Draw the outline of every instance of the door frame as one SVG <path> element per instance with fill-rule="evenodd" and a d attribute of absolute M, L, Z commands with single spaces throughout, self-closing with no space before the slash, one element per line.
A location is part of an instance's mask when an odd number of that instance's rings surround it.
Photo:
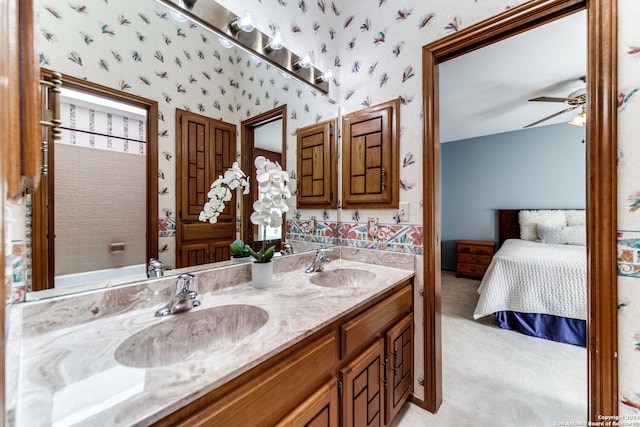
<path fill-rule="evenodd" d="M 254 146 L 254 130 L 261 125 L 280 118 L 282 119 L 282 150 L 281 165 L 284 170 L 287 170 L 287 104 L 283 104 L 270 110 L 266 111 L 240 122 L 241 142 L 241 168 L 246 174 L 250 182 L 250 188 L 255 185 Z M 249 194 L 243 195 L 241 207 L 241 229 L 240 238 L 246 244 L 255 249 L 252 229 L 253 225 L 250 219 L 253 203 L 253 189 Z M 277 245 L 276 250 L 281 250 L 280 243 L 285 242 L 286 234 L 286 221 L 283 221 L 281 232 L 281 238 Z"/>
<path fill-rule="evenodd" d="M 617 328 L 617 261 L 616 257 L 617 181 L 617 0 L 533 0 L 423 47 L 423 100 L 424 122 L 423 134 L 424 268 L 424 305 L 425 315 L 424 335 L 425 349 L 425 409 L 435 413 L 442 402 L 441 278 L 440 193 L 440 156 L 438 94 L 438 64 L 490 44 L 586 8 L 587 16 L 588 59 L 586 152 L 587 172 L 586 178 L 588 294 L 587 348 L 588 354 L 588 403 L 590 420 L 597 421 L 599 415 L 618 415 Z"/>
<path fill-rule="evenodd" d="M 145 187 L 146 209 L 145 215 L 147 219 L 145 228 L 146 240 L 145 259 L 158 258 L 159 249 L 158 180 L 158 102 L 69 75 L 60 73 L 63 87 L 73 89 L 114 101 L 138 107 L 147 111 L 146 126 L 146 182 Z M 33 261 L 32 268 L 32 291 L 37 291 L 54 288 L 55 276 L 55 244 L 54 211 L 55 195 L 54 191 L 55 163 L 55 147 L 53 138 L 48 136 L 49 146 L 49 167 L 47 180 L 43 178 L 37 192 L 33 196 L 33 212 L 41 215 L 34 215 L 32 235 L 34 236 L 32 252 Z M 45 68 L 40 68 L 41 79 L 51 80 L 54 76 L 55 71 Z M 51 135 L 49 128 L 43 131 Z"/>

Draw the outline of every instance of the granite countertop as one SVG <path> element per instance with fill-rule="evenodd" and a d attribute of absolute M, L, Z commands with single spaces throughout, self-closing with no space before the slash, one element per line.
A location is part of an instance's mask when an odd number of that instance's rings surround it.
<path fill-rule="evenodd" d="M 87 322 L 24 335 L 21 340 L 18 391 L 15 416 L 16 426 L 94 426 L 98 425 L 129 426 L 148 425 L 162 418 L 331 323 L 346 313 L 364 305 L 373 298 L 414 275 L 414 270 L 396 268 L 367 263 L 338 259 L 326 265 L 325 271 L 341 268 L 355 268 L 375 273 L 375 279 L 357 287 L 334 288 L 317 286 L 310 282 L 310 276 L 299 269 L 274 274 L 272 288 L 255 290 L 246 280 L 238 285 L 199 294 L 202 305 L 188 312 L 160 318 L 153 316 L 159 306 L 141 308 Z M 137 368 L 125 366 L 116 361 L 114 354 L 121 342 L 142 329 L 161 322 L 181 322 L 180 316 L 213 307 L 238 304 L 251 305 L 264 309 L 269 315 L 265 325 L 249 336 L 225 347 L 225 351 L 209 350 L 197 358 L 157 368 Z M 213 279 L 201 276 L 200 282 Z M 29 328 L 26 319 L 22 329 Z"/>

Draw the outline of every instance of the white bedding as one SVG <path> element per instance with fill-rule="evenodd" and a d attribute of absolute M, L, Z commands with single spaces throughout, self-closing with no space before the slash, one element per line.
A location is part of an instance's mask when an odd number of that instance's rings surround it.
<path fill-rule="evenodd" d="M 540 313 L 585 320 L 587 319 L 586 246 L 555 244 L 545 244 L 532 241 L 508 239 L 494 256 L 478 290 L 480 296 L 474 314 L 474 320 L 500 311 L 512 311 L 530 313 Z"/>

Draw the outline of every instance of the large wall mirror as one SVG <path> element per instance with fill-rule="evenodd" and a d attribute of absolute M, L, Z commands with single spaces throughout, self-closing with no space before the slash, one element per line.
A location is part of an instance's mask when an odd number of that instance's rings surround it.
<path fill-rule="evenodd" d="M 145 202 L 122 217 L 106 213 L 105 220 L 108 228 L 125 231 L 130 218 L 144 211 L 146 245 L 136 244 L 135 264 L 142 267 L 153 257 L 159 259 L 167 268 L 166 274 L 176 273 L 176 240 L 176 130 L 175 121 L 177 108 L 236 125 L 237 130 L 238 162 L 248 169 L 245 157 L 241 123 L 265 116 L 266 111 L 280 111 L 281 122 L 280 141 L 283 168 L 295 174 L 296 160 L 296 132 L 298 128 L 337 117 L 338 105 L 317 89 L 303 83 L 243 48 L 230 44 L 202 22 L 182 14 L 160 2 L 149 0 L 136 1 L 111 0 L 108 7 L 95 5 L 79 11 L 68 5 L 52 0 L 42 0 L 39 5 L 39 25 L 42 37 L 39 41 L 41 67 L 61 73 L 69 78 L 125 95 L 157 104 L 157 121 L 144 125 L 134 121 L 111 117 L 112 122 L 132 134 L 144 126 L 146 135 L 157 138 L 157 146 L 145 145 L 144 156 L 153 156 L 157 169 L 150 168 L 146 160 L 146 184 L 137 189 L 118 187 L 119 198 Z M 86 251 L 99 257 L 113 258 L 124 255 L 117 243 L 124 243 L 124 253 L 134 248 L 125 237 Z M 139 273 L 121 278 L 79 279 L 78 284 L 94 282 L 92 288 L 147 279 L 145 273 Z M 97 204 L 84 197 L 82 210 L 66 215 L 72 221 L 82 222 L 98 213 L 90 210 Z M 29 294 L 30 299 L 85 289 L 72 286 L 64 289 L 50 289 Z M 237 235 L 244 237 L 246 222 L 245 215 L 252 207 L 239 204 Z M 292 210 L 289 218 L 314 216 L 315 212 L 299 212 Z M 110 264 L 108 270 L 119 270 L 127 266 L 125 262 Z M 110 135 L 116 125 L 93 131 Z M 73 274 L 81 275 L 95 268 L 90 267 L 86 270 L 74 267 Z M 82 186 L 84 177 L 72 177 L 74 185 Z M 264 123 L 255 121 L 255 129 L 259 136 Z M 42 289 L 42 277 L 32 276 L 39 283 L 32 289 Z M 90 174 L 96 171 L 84 162 L 82 167 Z M 80 239 L 90 239 L 93 232 L 84 232 Z M 34 210 L 33 218 L 42 214 Z M 149 213 L 152 206 L 158 214 Z M 50 262 L 56 263 L 55 252 Z"/>

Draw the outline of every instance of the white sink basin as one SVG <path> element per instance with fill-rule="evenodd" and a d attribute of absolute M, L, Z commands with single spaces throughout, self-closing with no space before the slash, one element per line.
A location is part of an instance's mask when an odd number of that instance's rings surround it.
<path fill-rule="evenodd" d="M 120 344 L 115 352 L 115 359 L 120 363 L 127 366 L 145 368 L 160 367 L 209 356 L 213 352 L 223 351 L 228 347 L 254 333 L 267 323 L 269 314 L 261 308 L 250 305 L 226 305 L 187 312 L 169 316 L 159 323 L 148 327 L 132 335 Z"/>
<path fill-rule="evenodd" d="M 336 269 L 328 270 L 312 274 L 309 280 L 314 284 L 320 286 L 334 288 L 359 288 L 364 286 L 376 277 L 375 273 L 365 270 L 353 268 L 338 268 Z"/>

